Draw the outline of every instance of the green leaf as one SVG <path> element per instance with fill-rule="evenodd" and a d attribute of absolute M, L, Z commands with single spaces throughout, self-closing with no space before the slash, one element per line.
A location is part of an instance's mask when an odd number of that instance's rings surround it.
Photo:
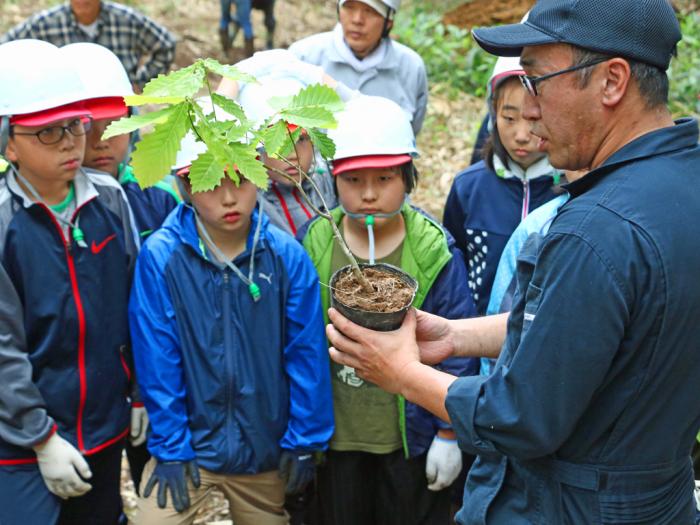
<path fill-rule="evenodd" d="M 248 83 L 258 83 L 257 79 L 251 75 L 243 72 L 234 66 L 230 65 L 224 65 L 211 58 L 206 58 L 203 62 L 204 67 L 210 71 L 223 77 L 236 81 Z"/>
<path fill-rule="evenodd" d="M 194 64 L 176 71 L 174 71 L 166 75 L 160 75 L 146 84 L 143 91 L 143 96 L 150 97 L 193 97 L 202 87 L 205 77 L 206 71 L 201 60 L 197 60 Z"/>
<path fill-rule="evenodd" d="M 229 114 L 234 116 L 242 124 L 249 121 L 248 120 L 241 106 L 233 100 L 225 96 L 213 92 L 212 97 L 212 102 Z"/>
<path fill-rule="evenodd" d="M 288 109 L 296 108 L 319 107 L 331 112 L 342 111 L 344 104 L 336 91 L 328 86 L 320 84 L 313 84 L 306 87 L 294 96 Z"/>
<path fill-rule="evenodd" d="M 334 128 L 338 125 L 331 111 L 322 107 L 313 106 L 307 107 L 299 107 L 287 109 L 280 112 L 281 117 L 290 123 L 306 128 L 316 127 L 317 128 Z"/>
<path fill-rule="evenodd" d="M 302 129 L 298 127 L 294 132 L 290 133 L 288 132 L 285 140 L 282 147 L 277 154 L 278 157 L 288 157 L 294 149 L 294 146 L 299 139 Z"/>
<path fill-rule="evenodd" d="M 129 133 L 151 124 L 155 125 L 166 121 L 172 114 L 176 106 L 172 106 L 158 111 L 121 118 L 120 120 L 113 122 L 108 126 L 103 134 L 102 139 L 105 140 L 118 135 Z"/>
<path fill-rule="evenodd" d="M 189 178 L 193 192 L 201 192 L 213 190 L 220 184 L 223 177 L 226 163 L 208 151 L 197 156 L 190 169 Z"/>
<path fill-rule="evenodd" d="M 308 129 L 307 132 L 312 142 L 324 159 L 331 159 L 335 156 L 336 147 L 332 139 L 322 132 L 314 129 Z"/>
<path fill-rule="evenodd" d="M 143 189 L 154 185 L 170 172 L 171 167 L 175 162 L 180 143 L 190 127 L 189 110 L 191 104 L 187 102 L 176 105 L 172 109 L 172 113 L 168 120 L 157 125 L 154 131 L 144 136 L 133 152 L 131 164 L 134 170 L 134 175 Z"/>
<path fill-rule="evenodd" d="M 184 101 L 186 97 L 174 96 L 156 96 L 135 95 L 123 97 L 127 106 L 140 106 L 148 104 L 177 104 Z"/>
<path fill-rule="evenodd" d="M 275 124 L 262 130 L 260 135 L 267 155 L 272 156 L 277 155 L 280 149 L 288 138 L 288 132 L 287 125 L 283 120 L 278 120 Z"/>
<path fill-rule="evenodd" d="M 268 185 L 268 177 L 267 172 L 261 161 L 257 159 L 258 154 L 254 147 L 239 143 L 229 144 L 228 150 L 230 162 L 229 166 L 235 166 L 240 173 L 258 187 L 265 190 Z M 232 176 L 234 170 L 230 169 L 228 173 L 234 181 L 237 179 Z"/>
<path fill-rule="evenodd" d="M 268 105 L 272 108 L 278 111 L 287 108 L 292 104 L 292 101 L 294 98 L 293 94 L 288 96 L 278 96 L 272 97 L 267 100 Z"/>

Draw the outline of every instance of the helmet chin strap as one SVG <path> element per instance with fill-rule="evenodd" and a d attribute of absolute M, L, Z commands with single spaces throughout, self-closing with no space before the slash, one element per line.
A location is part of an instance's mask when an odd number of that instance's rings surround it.
<path fill-rule="evenodd" d="M 353 219 L 360 220 L 364 220 L 364 222 L 368 232 L 368 249 L 369 255 L 368 260 L 371 265 L 375 265 L 375 246 L 374 229 L 375 219 L 380 218 L 392 218 L 398 215 L 401 211 L 408 198 L 408 194 L 405 194 L 404 199 L 398 209 L 392 212 L 371 214 L 355 213 L 350 212 L 345 209 L 342 204 L 338 204 L 344 214 Z"/>
<path fill-rule="evenodd" d="M 10 122 L 9 116 L 2 116 L 0 119 L 0 155 L 4 156 L 9 140 Z"/>

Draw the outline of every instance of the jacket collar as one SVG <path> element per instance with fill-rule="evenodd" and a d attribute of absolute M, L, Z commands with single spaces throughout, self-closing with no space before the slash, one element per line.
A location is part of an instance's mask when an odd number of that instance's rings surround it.
<path fill-rule="evenodd" d="M 79 208 L 88 201 L 100 195 L 97 190 L 86 174 L 82 167 L 76 174 L 73 180 L 76 203 L 76 209 Z M 38 204 L 23 189 L 20 185 L 14 172 L 11 169 L 7 174 L 7 186 L 10 191 L 19 198 L 25 208 Z"/>
<path fill-rule="evenodd" d="M 663 155 L 679 150 L 697 146 L 699 133 L 698 128 L 698 122 L 692 118 L 685 118 L 675 121 L 675 125 L 650 132 L 628 143 L 612 155 L 598 168 L 590 172 L 578 180 L 564 186 L 573 198 L 584 193 L 592 188 L 606 176 L 624 164 L 645 158 Z"/>
<path fill-rule="evenodd" d="M 494 170 L 498 176 L 505 179 L 512 178 L 516 178 L 522 181 L 530 181 L 537 178 L 546 176 L 553 177 L 559 173 L 556 169 L 551 166 L 547 157 L 545 156 L 526 169 L 523 168 L 509 158 L 506 167 L 498 155 L 493 155 Z"/>

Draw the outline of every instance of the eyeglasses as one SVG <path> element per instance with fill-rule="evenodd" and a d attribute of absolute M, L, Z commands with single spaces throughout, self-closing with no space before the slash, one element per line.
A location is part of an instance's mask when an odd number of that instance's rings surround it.
<path fill-rule="evenodd" d="M 53 126 L 44 128 L 36 132 L 20 132 L 12 131 L 12 135 L 17 135 L 36 136 L 39 141 L 45 145 L 51 145 L 59 143 L 64 137 L 67 132 L 76 137 L 85 135 L 91 126 L 92 120 L 88 118 L 77 118 L 65 126 Z"/>
<path fill-rule="evenodd" d="M 537 84 L 545 80 L 564 74 L 583 69 L 584 69 L 598 64 L 611 59 L 609 57 L 599 58 L 592 61 L 581 64 L 555 72 L 537 77 L 525 75 L 519 77 L 522 84 L 531 96 L 538 96 L 537 88 Z"/>

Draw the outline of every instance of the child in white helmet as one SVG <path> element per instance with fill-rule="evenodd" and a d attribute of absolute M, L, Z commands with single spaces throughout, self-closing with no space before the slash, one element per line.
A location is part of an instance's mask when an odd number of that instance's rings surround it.
<path fill-rule="evenodd" d="M 414 306 L 435 314 L 454 319 L 475 315 L 471 294 L 466 285 L 466 270 L 463 258 L 450 235 L 435 221 L 406 201 L 417 180 L 412 158 L 417 155 L 414 136 L 407 116 L 397 104 L 385 98 L 363 96 L 348 102 L 344 111 L 339 114 L 337 129 L 328 131 L 337 146 L 333 167 L 340 206 L 331 212 L 349 248 L 360 261 L 383 262 L 399 267 L 416 278 L 419 284 Z M 450 506 L 449 487 L 461 469 L 461 454 L 451 428 L 421 408 L 360 379 L 351 368 L 331 363 L 336 431 L 330 443 L 325 465 L 319 469 L 318 497 L 324 524 L 406 525 L 424 523 L 449 523 Z M 333 272 L 350 263 L 334 240 L 327 220 L 316 218 L 300 236 L 318 271 L 321 282 L 327 284 Z M 476 359 L 449 359 L 437 366 L 458 375 L 474 374 L 479 369 Z M 324 286 L 321 290 L 325 310 L 329 307 L 329 290 Z M 374 254 L 369 241 L 368 224 L 373 224 Z"/>
<path fill-rule="evenodd" d="M 266 202 L 266 213 L 274 225 L 294 235 L 309 220 L 315 216 L 313 207 L 322 209 L 324 200 L 330 209 L 336 205 L 332 179 L 326 162 L 315 149 L 306 131 L 302 130 L 295 147 L 284 160 L 267 157 L 264 148 L 260 149 L 261 159 L 269 168 L 270 186 L 261 194 Z M 257 53 L 251 58 L 235 64 L 237 68 L 255 77 L 258 83 L 235 83 L 225 80 L 219 87 L 219 92 L 236 98 L 249 119 L 261 123 L 276 113 L 268 102 L 272 97 L 292 97 L 310 84 L 323 83 L 333 86 L 341 97 L 349 98 L 359 95 L 329 77 L 318 67 L 301 62 L 287 50 L 272 50 Z M 290 177 L 302 182 L 302 186 L 311 200 L 312 207 L 302 197 L 301 193 L 289 179 Z M 293 166 L 297 166 L 311 178 L 320 192 L 320 196 L 312 187 L 312 183 L 302 177 Z M 290 133 L 297 127 L 290 125 Z"/>
<path fill-rule="evenodd" d="M 0 56 L 5 80 L 0 85 L 0 149 L 10 164 L 0 186 L 0 381 L 0 523 L 40 524 L 73 523 L 100 525 L 117 523 L 121 512 L 120 485 L 121 455 L 130 424 L 130 387 L 131 379 L 127 306 L 132 268 L 139 242 L 124 193 L 112 177 L 80 168 L 91 114 L 81 101 L 85 98 L 84 87 L 77 72 L 55 45 L 33 40 L 18 40 L 0 46 Z"/>
<path fill-rule="evenodd" d="M 102 135 L 111 123 L 129 115 L 129 110 L 123 98 L 134 94 L 125 69 L 117 56 L 107 48 L 93 43 L 75 43 L 62 47 L 61 51 L 77 69 L 86 88 L 86 104 L 93 116 L 91 128 L 86 137 L 86 148 L 84 166 L 109 173 L 119 181 L 129 200 L 140 235 L 143 239 L 159 227 L 170 212 L 176 207 L 180 199 L 174 187 L 164 180 L 145 190 L 141 189 L 136 180 L 128 163 L 134 140 L 134 133 L 119 135 L 103 140 Z"/>
<path fill-rule="evenodd" d="M 488 85 L 488 100 L 492 132 L 482 152 L 484 159 L 456 175 L 447 199 L 444 214 L 444 225 L 454 237 L 467 258 L 469 275 L 468 284 L 473 293 L 479 316 L 486 313 L 494 277 L 500 256 L 511 234 L 528 213 L 555 197 L 554 189 L 562 174 L 551 166 L 545 154 L 539 151 L 537 138 L 530 133 L 530 124 L 523 116 L 523 105 L 526 93 L 519 79 L 524 73 L 519 63 L 519 57 L 501 57 L 497 62 Z"/>
<path fill-rule="evenodd" d="M 428 96 L 428 85 L 425 65 L 421 57 L 413 50 L 389 37 L 396 13 L 400 6 L 400 0 L 338 0 L 338 23 L 333 31 L 316 34 L 296 42 L 289 47 L 289 51 L 305 62 L 319 66 L 334 79 L 363 94 L 386 97 L 400 105 L 409 116 L 413 130 L 416 135 L 420 132 L 426 112 Z"/>
<path fill-rule="evenodd" d="M 300 494 L 315 475 L 315 452 L 325 450 L 333 428 L 328 358 L 320 302 L 318 276 L 303 248 L 290 236 L 269 223 L 254 185 L 239 174 L 222 173 L 218 186 L 211 191 L 193 192 L 188 178 L 191 164 L 207 148 L 190 134 L 184 138 L 175 168 L 186 204 L 181 204 L 145 243 L 138 258 L 129 308 L 130 323 L 139 387 L 150 417 L 149 450 L 153 456 L 144 472 L 135 525 L 191 524 L 213 488 L 219 488 L 227 498 L 235 525 L 283 525 L 289 521 L 283 506 L 286 494 Z"/>

